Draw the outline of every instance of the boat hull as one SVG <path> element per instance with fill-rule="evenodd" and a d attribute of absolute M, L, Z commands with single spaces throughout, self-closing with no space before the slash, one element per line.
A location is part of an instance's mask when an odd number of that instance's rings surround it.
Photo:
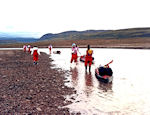
<path fill-rule="evenodd" d="M 98 80 L 105 83 L 112 83 L 113 80 L 113 76 L 105 75 L 101 76 L 99 73 L 98 67 L 95 71 L 95 75 Z"/>

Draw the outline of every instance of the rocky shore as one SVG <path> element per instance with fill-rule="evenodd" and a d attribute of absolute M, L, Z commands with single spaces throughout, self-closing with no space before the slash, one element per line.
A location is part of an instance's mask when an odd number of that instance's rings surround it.
<path fill-rule="evenodd" d="M 29 53 L 25 53 L 22 51 L 13 50 L 11 51 L 0 51 L 0 113 L 3 114 L 25 114 L 29 115 L 36 114 L 62 115 L 70 115 L 68 108 L 62 108 L 62 107 L 71 103 L 72 102 L 66 101 L 65 100 L 65 95 L 70 95 L 74 93 L 75 93 L 74 89 L 64 86 L 65 74 L 65 72 L 60 70 L 59 72 L 57 69 L 52 69 L 51 66 L 52 66 L 50 62 L 52 61 L 49 57 L 49 56 L 43 53 L 39 56 L 39 64 L 37 65 L 33 65 L 32 57 Z"/>

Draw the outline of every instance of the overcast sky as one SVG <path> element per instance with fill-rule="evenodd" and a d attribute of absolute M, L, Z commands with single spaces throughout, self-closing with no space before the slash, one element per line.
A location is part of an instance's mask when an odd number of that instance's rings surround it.
<path fill-rule="evenodd" d="M 40 33 L 36 35 L 41 35 L 47 33 L 57 33 L 70 30 L 77 30 L 100 29 L 122 29 L 126 28 L 145 27 L 150 27 L 150 6 L 149 0 L 0 0 L 0 32 L 29 32 Z"/>

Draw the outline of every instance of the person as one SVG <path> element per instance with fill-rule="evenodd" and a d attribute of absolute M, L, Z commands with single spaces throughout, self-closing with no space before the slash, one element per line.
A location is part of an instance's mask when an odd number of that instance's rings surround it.
<path fill-rule="evenodd" d="M 28 45 L 28 52 L 31 53 L 31 47 L 32 46 Z"/>
<path fill-rule="evenodd" d="M 52 47 L 51 43 L 48 47 L 49 49 L 50 55 L 51 53 Z"/>
<path fill-rule="evenodd" d="M 32 50 L 31 55 L 33 55 L 33 60 L 35 65 L 39 63 L 37 62 L 38 60 L 38 55 L 40 55 L 40 53 L 37 46 L 34 46 Z"/>
<path fill-rule="evenodd" d="M 77 62 L 77 57 L 78 59 L 77 52 L 79 51 L 78 46 L 77 48 L 75 43 L 73 43 L 72 46 L 72 50 L 71 54 L 72 52 L 71 63 L 74 62 L 72 61 Z"/>
<path fill-rule="evenodd" d="M 26 52 L 27 46 L 25 44 L 23 47 L 24 52 Z"/>
<path fill-rule="evenodd" d="M 87 48 L 85 59 L 85 69 L 87 73 L 87 64 L 89 64 L 89 72 L 91 72 L 91 70 L 92 58 L 93 50 L 90 49 L 90 45 L 88 45 Z"/>

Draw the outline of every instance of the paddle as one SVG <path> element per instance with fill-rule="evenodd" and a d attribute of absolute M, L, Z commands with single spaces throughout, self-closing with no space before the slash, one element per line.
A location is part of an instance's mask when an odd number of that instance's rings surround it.
<path fill-rule="evenodd" d="M 109 63 L 110 64 L 114 61 L 112 60 L 107 64 L 103 66 L 109 67 Z"/>

